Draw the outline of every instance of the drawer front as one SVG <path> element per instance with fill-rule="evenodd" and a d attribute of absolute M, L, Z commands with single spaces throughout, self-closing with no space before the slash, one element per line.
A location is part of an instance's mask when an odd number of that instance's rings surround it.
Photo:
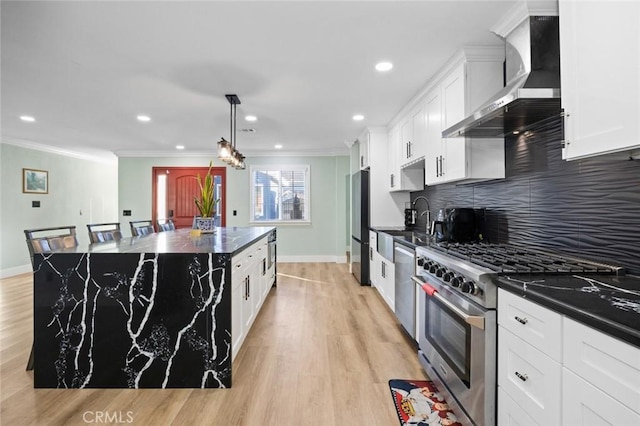
<path fill-rule="evenodd" d="M 562 316 L 548 309 L 499 288 L 498 299 L 498 323 L 502 326 L 547 355 L 560 364 L 562 361 Z"/>
<path fill-rule="evenodd" d="M 511 398 L 507 394 L 503 389 L 499 387 L 498 392 L 498 425 L 503 426 L 545 426 L 536 421 L 530 416 Z"/>
<path fill-rule="evenodd" d="M 577 376 L 567 368 L 563 368 L 563 425 L 590 426 L 610 425 L 614 426 L 633 426 L 640 425 L 640 415 L 599 389 Z"/>
<path fill-rule="evenodd" d="M 498 327 L 498 385 L 531 417 L 546 425 L 555 425 L 560 424 L 561 414 L 561 373 L 562 365 L 525 342 L 501 326 Z"/>
<path fill-rule="evenodd" d="M 640 413 L 640 349 L 568 318 L 564 318 L 564 366 L 633 410 Z"/>

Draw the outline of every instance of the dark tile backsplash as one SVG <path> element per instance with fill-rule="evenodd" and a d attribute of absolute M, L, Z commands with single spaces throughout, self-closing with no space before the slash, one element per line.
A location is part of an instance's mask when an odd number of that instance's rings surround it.
<path fill-rule="evenodd" d="M 411 193 L 411 200 L 422 194 L 429 199 L 432 215 L 441 207 L 464 207 L 485 208 L 487 226 L 485 238 L 492 242 L 522 244 L 622 266 L 631 274 L 640 275 L 640 162 L 601 157 L 567 162 L 563 160 L 561 151 L 562 127 L 560 118 L 532 130 L 532 136 L 508 137 L 505 142 L 506 179 L 467 184 L 445 184 L 428 187 L 423 191 Z M 472 143 L 482 143 L 481 139 Z M 418 227 L 426 225 L 419 222 Z"/>

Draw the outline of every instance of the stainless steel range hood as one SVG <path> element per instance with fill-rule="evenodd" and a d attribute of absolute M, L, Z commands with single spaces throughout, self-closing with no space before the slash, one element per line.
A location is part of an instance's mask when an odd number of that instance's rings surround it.
<path fill-rule="evenodd" d="M 493 138 L 524 130 L 537 122 L 560 113 L 560 62 L 559 39 L 559 21 L 557 16 L 529 16 L 505 38 L 506 46 L 505 74 L 507 85 L 491 99 L 467 118 L 443 131 L 443 137 L 455 137 L 464 136 Z"/>

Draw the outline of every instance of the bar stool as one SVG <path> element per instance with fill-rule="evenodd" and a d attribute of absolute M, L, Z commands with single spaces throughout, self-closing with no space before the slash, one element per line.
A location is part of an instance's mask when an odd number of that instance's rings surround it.
<path fill-rule="evenodd" d="M 61 227 L 55 227 L 24 230 L 25 235 L 30 257 L 32 268 L 35 273 L 34 254 L 39 253 L 46 253 L 65 248 L 77 247 L 79 245 L 76 236 L 76 226 L 63 226 Z M 26 370 L 33 370 L 34 366 L 34 348 L 32 343 L 31 351 L 27 365 Z"/>
<path fill-rule="evenodd" d="M 150 234 L 155 233 L 154 227 L 153 226 L 153 222 L 150 220 L 142 220 L 138 221 L 129 221 L 130 225 L 131 231 L 132 236 L 142 236 Z"/>
<path fill-rule="evenodd" d="M 120 228 L 120 223 L 117 222 L 113 223 L 87 224 L 89 234 L 89 238 L 91 243 L 96 243 L 110 241 L 118 241 L 122 239 L 122 234 Z"/>

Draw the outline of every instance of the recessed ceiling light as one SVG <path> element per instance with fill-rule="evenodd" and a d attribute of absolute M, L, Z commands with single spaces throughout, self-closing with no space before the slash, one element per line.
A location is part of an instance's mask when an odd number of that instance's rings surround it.
<path fill-rule="evenodd" d="M 390 62 L 380 62 L 375 65 L 375 69 L 380 72 L 385 72 L 390 70 L 393 68 L 393 64 Z"/>
<path fill-rule="evenodd" d="M 20 118 L 22 121 L 31 122 L 35 122 L 35 118 L 31 116 L 20 116 Z"/>
<path fill-rule="evenodd" d="M 364 116 L 360 114 L 357 114 L 352 117 L 352 119 L 355 121 L 360 121 L 364 119 Z"/>
<path fill-rule="evenodd" d="M 248 121 L 253 122 L 257 120 L 257 117 L 253 115 L 247 115 L 246 117 L 245 115 L 245 120 Z"/>
<path fill-rule="evenodd" d="M 181 150 L 183 150 L 185 148 L 184 145 L 176 145 L 176 149 Z"/>
<path fill-rule="evenodd" d="M 138 121 L 144 122 L 148 122 L 152 119 L 148 116 L 144 115 L 138 115 L 137 118 Z"/>
<path fill-rule="evenodd" d="M 283 147 L 283 145 L 279 144 L 277 144 L 273 147 L 276 149 L 282 149 Z"/>

